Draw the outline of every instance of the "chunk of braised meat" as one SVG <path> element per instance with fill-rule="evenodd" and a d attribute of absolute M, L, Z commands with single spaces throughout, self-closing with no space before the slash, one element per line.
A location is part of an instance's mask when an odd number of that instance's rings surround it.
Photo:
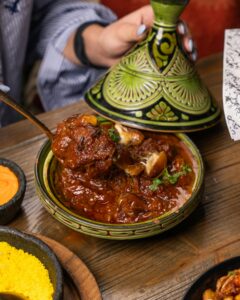
<path fill-rule="evenodd" d="M 115 128 L 120 136 L 120 140 L 117 146 L 115 164 L 127 174 L 131 176 L 137 176 L 143 172 L 144 172 L 147 177 L 153 178 L 159 175 L 164 169 L 167 165 L 168 159 L 170 160 L 174 157 L 174 153 L 173 147 L 166 142 L 163 137 L 163 142 L 159 139 L 153 137 L 146 137 L 139 131 L 135 129 L 127 128 L 119 124 L 115 124 Z"/>
<path fill-rule="evenodd" d="M 114 164 L 120 169 L 130 176 L 137 176 L 144 172 L 147 177 L 153 178 L 159 175 L 167 165 L 168 160 L 174 156 L 173 149 L 164 139 L 156 139 L 154 134 L 150 137 L 145 137 L 143 133 L 135 129 L 125 127 L 118 123 L 109 125 L 99 124 L 96 116 L 92 115 L 76 115 L 69 118 L 58 125 L 56 134 L 53 139 L 52 148 L 55 155 L 64 167 L 82 172 L 90 178 L 105 175 Z"/>
<path fill-rule="evenodd" d="M 123 146 L 121 145 L 117 145 L 117 149 L 116 151 L 117 155 L 116 156 L 115 163 L 118 168 L 122 170 L 128 175 L 132 176 L 136 176 L 140 174 L 144 169 L 144 165 L 139 162 L 135 162 L 131 157 L 129 152 L 128 147 Z"/>
<path fill-rule="evenodd" d="M 136 161 L 141 161 L 144 157 L 146 160 L 150 154 L 155 153 L 159 153 L 163 151 L 165 152 L 168 158 L 168 159 L 172 159 L 173 155 L 173 150 L 169 143 L 163 142 L 159 139 L 155 139 L 151 137 L 149 137 L 144 140 L 141 144 L 137 146 L 133 146 L 129 147 L 129 149 L 132 159 Z"/>
<path fill-rule="evenodd" d="M 130 166 L 132 172 L 133 166 L 134 161 L 134 169 L 135 175 L 140 174 L 144 170 L 145 175 L 149 177 L 154 177 L 159 175 L 167 165 L 167 161 L 173 157 L 173 149 L 169 144 L 163 143 L 159 140 L 150 137 L 142 141 L 141 144 L 135 145 L 131 145 L 123 150 L 118 148 L 118 153 L 119 155 L 118 162 L 124 161 L 126 165 Z M 125 165 L 125 173 L 128 169 Z"/>
<path fill-rule="evenodd" d="M 108 128 L 104 128 L 104 126 L 98 126 L 97 118 L 93 115 L 75 115 L 60 123 L 57 127 L 57 131 L 53 138 L 52 149 L 57 158 L 64 167 L 84 172 L 90 177 L 94 177 L 99 174 L 101 175 L 108 171 L 112 164 L 116 146 L 109 136 L 108 132 Z"/>

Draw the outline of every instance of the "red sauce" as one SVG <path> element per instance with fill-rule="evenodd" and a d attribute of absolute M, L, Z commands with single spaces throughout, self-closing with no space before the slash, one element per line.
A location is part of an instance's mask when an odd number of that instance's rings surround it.
<path fill-rule="evenodd" d="M 103 136 L 99 137 L 97 144 L 100 152 L 103 151 L 102 160 L 98 159 L 88 163 L 79 163 L 78 151 L 87 151 L 84 155 L 88 154 L 96 157 L 96 153 L 91 153 L 91 151 L 96 151 L 93 140 L 87 141 L 85 145 L 77 148 L 76 140 L 82 140 L 76 135 L 72 135 L 73 130 L 65 129 L 68 124 L 64 123 L 59 126 L 53 144 L 53 151 L 60 162 L 58 165 L 54 180 L 56 190 L 57 190 L 64 205 L 74 212 L 80 215 L 93 220 L 109 223 L 135 223 L 153 219 L 167 212 L 176 210 L 180 207 L 188 200 L 191 195 L 196 173 L 196 164 L 190 152 L 184 143 L 174 135 L 168 134 L 158 134 L 146 132 L 142 132 L 144 139 L 140 145 L 123 147 L 117 143 L 108 138 L 108 130 L 113 124 L 101 125 Z M 152 188 L 154 178 L 148 177 L 144 171 L 136 176 L 130 176 L 117 166 L 116 161 L 120 156 L 123 161 L 139 162 L 139 158 L 144 156 L 153 151 L 165 151 L 167 158 L 167 169 L 169 174 L 175 174 L 182 171 L 183 166 L 187 165 L 190 169 L 187 173 L 180 176 L 177 181 L 173 184 L 167 181 Z M 63 152 L 58 149 L 63 139 L 70 141 L 75 141 L 74 144 L 68 143 Z M 77 161 L 73 161 L 68 151 L 72 151 Z M 104 150 L 101 141 L 105 141 L 104 145 L 109 148 Z M 68 157 L 68 162 L 63 158 L 63 154 Z M 82 135 L 84 130 L 77 131 Z"/>

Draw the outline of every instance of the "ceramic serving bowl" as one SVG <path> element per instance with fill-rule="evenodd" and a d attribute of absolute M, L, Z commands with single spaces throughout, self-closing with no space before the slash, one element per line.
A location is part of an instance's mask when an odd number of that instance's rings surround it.
<path fill-rule="evenodd" d="M 22 170 L 17 164 L 12 161 L 6 159 L 0 158 L 0 165 L 7 167 L 17 176 L 18 180 L 18 189 L 17 193 L 13 196 L 13 198 L 6 203 L 2 205 L 0 205 L 0 225 L 4 225 L 10 222 L 15 216 L 19 210 L 21 206 L 24 196 L 26 188 L 26 181 L 25 176 Z"/>
<path fill-rule="evenodd" d="M 55 218 L 62 223 L 75 230 L 89 235 L 101 238 L 120 240 L 135 239 L 151 236 L 161 233 L 175 226 L 184 220 L 197 206 L 201 198 L 203 190 L 203 186 L 204 170 L 202 158 L 197 148 L 191 140 L 184 134 L 175 134 L 187 147 L 190 151 L 196 162 L 198 171 L 195 180 L 191 197 L 186 202 L 181 208 L 174 212 L 169 212 L 160 216 L 157 218 L 143 222 L 128 224 L 111 224 L 94 221 L 78 215 L 71 211 L 63 205 L 54 190 L 53 179 L 53 175 L 56 169 L 57 161 L 51 150 L 51 145 L 50 141 L 45 143 L 38 154 L 35 166 L 35 175 L 36 189 L 40 199 L 45 207 L 50 213 Z"/>
<path fill-rule="evenodd" d="M 231 271 L 238 269 L 240 269 L 240 256 L 239 256 L 227 260 L 220 263 L 209 269 L 196 280 L 189 289 L 183 299 L 184 300 L 202 300 L 202 296 L 205 290 L 210 289 L 215 289 L 217 280 L 221 277 L 226 275 Z"/>
<path fill-rule="evenodd" d="M 49 272 L 49 276 L 54 288 L 53 300 L 62 300 L 63 290 L 63 279 L 62 270 L 59 262 L 52 250 L 43 242 L 37 238 L 28 234 L 22 232 L 12 228 L 4 226 L 0 226 L 0 242 L 4 241 L 14 247 L 18 249 L 22 249 L 23 251 L 33 255 L 38 258 L 48 271 Z M 37 279 L 36 277 L 36 285 L 37 283 Z"/>

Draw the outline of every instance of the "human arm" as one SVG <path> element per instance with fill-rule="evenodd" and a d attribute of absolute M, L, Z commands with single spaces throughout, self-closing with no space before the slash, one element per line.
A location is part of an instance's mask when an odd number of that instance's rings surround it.
<path fill-rule="evenodd" d="M 122 18 L 106 27 L 96 23 L 88 25 L 82 32 L 82 37 L 84 44 L 85 55 L 91 64 L 97 66 L 109 67 L 118 62 L 121 57 L 136 43 L 142 40 L 146 36 L 146 32 L 153 26 L 153 11 L 150 5 L 147 5 Z M 177 29 L 182 41 L 183 47 L 189 56 L 190 60 L 196 61 L 196 49 L 188 28 L 184 22 L 179 21 Z M 63 52 L 66 57 L 75 64 L 83 64 L 76 54 L 74 47 L 74 42 L 77 31 L 74 31 L 68 40 L 65 48 Z"/>
<path fill-rule="evenodd" d="M 105 70 L 91 68 L 72 63 L 68 58 L 63 55 L 63 52 L 70 35 L 80 26 L 87 22 L 98 22 L 104 25 L 111 23 L 116 20 L 116 16 L 109 10 L 103 6 L 78 0 L 64 1 L 59 0 L 53 1 L 48 0 L 46 7 L 38 7 L 34 12 L 29 45 L 29 52 L 27 56 L 28 61 L 31 63 L 40 58 L 41 64 L 37 80 L 38 93 L 45 110 L 48 110 L 63 106 L 80 100 L 84 92 L 99 76 Z M 40 5 L 43 3 L 39 1 Z"/>
<path fill-rule="evenodd" d="M 143 7 L 105 27 L 100 24 L 92 24 L 83 31 L 82 35 L 84 42 L 86 56 L 90 62 L 94 65 L 105 67 L 109 67 L 117 62 L 135 43 L 140 41 L 144 38 L 147 31 L 152 25 L 153 21 L 153 12 L 151 6 L 149 5 Z M 75 30 L 71 35 L 64 50 L 64 55 L 74 63 L 81 64 L 81 63 L 74 50 L 74 39 L 76 34 Z"/>

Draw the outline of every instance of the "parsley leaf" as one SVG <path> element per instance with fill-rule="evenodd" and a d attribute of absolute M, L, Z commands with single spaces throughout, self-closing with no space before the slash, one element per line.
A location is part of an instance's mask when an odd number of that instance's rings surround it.
<path fill-rule="evenodd" d="M 119 134 L 118 134 L 114 128 L 115 127 L 111 127 L 108 131 L 109 136 L 112 140 L 113 141 L 117 143 L 118 141 L 119 143 L 120 138 Z"/>
<path fill-rule="evenodd" d="M 169 183 L 173 185 L 177 183 L 178 179 L 182 176 L 184 176 L 191 172 L 193 172 L 192 171 L 191 167 L 185 164 L 186 165 L 183 165 L 180 171 L 172 174 L 170 174 L 167 168 L 164 169 L 160 176 L 160 178 L 154 178 L 152 183 L 149 187 L 150 190 L 155 191 L 157 190 L 159 185 L 166 183 Z"/>
<path fill-rule="evenodd" d="M 150 190 L 155 191 L 157 190 L 158 186 L 162 184 L 164 182 L 162 180 L 158 178 L 154 178 L 152 183 L 149 187 Z"/>
<path fill-rule="evenodd" d="M 228 273 L 228 277 L 229 276 L 235 275 L 235 271 L 229 271 Z"/>

